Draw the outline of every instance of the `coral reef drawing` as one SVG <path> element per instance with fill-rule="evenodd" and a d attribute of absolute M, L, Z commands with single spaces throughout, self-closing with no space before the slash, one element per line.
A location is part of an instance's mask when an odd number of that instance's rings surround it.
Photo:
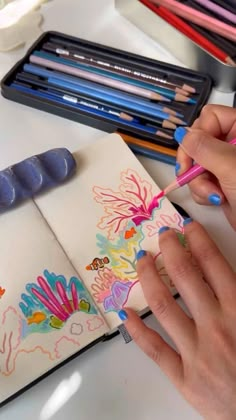
<path fill-rule="evenodd" d="M 24 337 L 33 332 L 47 332 L 53 329 L 61 329 L 74 312 L 81 311 L 90 314 L 97 314 L 97 310 L 92 301 L 87 291 L 80 280 L 73 276 L 68 283 L 66 279 L 63 275 L 57 275 L 46 270 L 45 269 L 44 276 L 37 277 L 37 283 L 30 283 L 26 285 L 26 290 L 29 294 L 23 293 L 21 296 L 22 300 L 19 305 L 20 308 L 25 318 L 25 322 L 23 324 L 23 331 L 22 333 Z"/>
<path fill-rule="evenodd" d="M 98 272 L 91 286 L 92 291 L 92 295 L 96 303 L 102 304 L 105 312 L 118 311 L 124 306 L 128 299 L 129 294 L 133 285 L 137 282 L 137 280 L 132 282 L 127 279 L 121 279 L 114 274 L 113 270 L 107 268 L 104 270 Z"/>
<path fill-rule="evenodd" d="M 104 325 L 104 321 L 101 317 L 97 316 L 93 316 L 92 318 L 87 320 L 86 322 L 88 331 L 92 332 L 98 329 L 99 329 Z"/>
<path fill-rule="evenodd" d="M 135 226 L 139 226 L 144 221 L 151 219 L 154 209 L 160 207 L 161 199 L 159 203 L 156 197 L 153 197 L 151 184 L 141 178 L 135 171 L 129 169 L 125 172 L 122 172 L 121 177 L 121 183 L 118 191 L 114 192 L 113 190 L 99 187 L 94 187 L 93 189 L 95 201 L 103 205 L 105 211 L 105 215 L 98 223 L 97 227 L 102 230 L 107 230 L 108 234 L 108 239 L 114 239 L 115 235 L 126 226 L 128 221 L 132 220 Z"/>
<path fill-rule="evenodd" d="M 97 225 L 99 232 L 96 236 L 97 242 L 96 244 L 102 257 L 108 257 L 110 262 L 109 267 L 104 268 L 103 271 L 98 270 L 91 283 L 92 295 L 96 303 L 102 306 L 104 312 L 118 311 L 126 304 L 133 287 L 138 281 L 136 269 L 136 256 L 138 251 L 148 242 L 152 239 L 152 249 L 156 249 L 156 254 L 154 250 L 154 257 L 161 277 L 172 289 L 174 285 L 169 279 L 163 264 L 162 257 L 156 237 L 161 226 L 170 226 L 175 228 L 180 240 L 183 240 L 183 234 L 182 219 L 178 212 L 173 211 L 171 214 L 165 214 L 162 203 L 165 198 L 154 195 L 151 183 L 141 178 L 135 170 L 128 169 L 121 173 L 119 186 L 114 190 L 97 186 L 93 188 L 94 198 L 96 202 L 103 206 L 104 214 L 100 219 Z"/>
<path fill-rule="evenodd" d="M 2 316 L 1 322 L 0 337 L 0 373 L 6 377 L 12 374 L 15 370 L 18 363 L 18 359 L 23 357 L 25 355 L 35 353 L 36 357 L 42 359 L 42 357 L 46 357 L 47 363 L 51 363 L 54 358 L 52 354 L 41 346 L 40 345 L 34 346 L 30 349 L 25 349 L 21 348 L 21 341 L 22 319 L 14 307 L 9 306 L 5 311 Z"/>
<path fill-rule="evenodd" d="M 105 235 L 99 234 L 96 235 L 97 241 L 97 246 L 99 249 L 101 255 L 107 255 L 110 261 L 110 266 L 112 267 L 112 271 L 120 278 L 125 278 L 129 275 L 129 279 L 133 280 L 137 279 L 137 275 L 135 267 L 136 263 L 136 254 L 141 248 L 140 244 L 144 237 L 141 227 L 137 227 L 135 231 L 136 233 L 128 239 L 125 239 L 124 235 L 125 231 L 123 230 L 116 235 L 116 239 L 112 241 L 108 239 Z M 131 231 L 134 226 L 132 221 L 127 223 L 128 231 Z"/>

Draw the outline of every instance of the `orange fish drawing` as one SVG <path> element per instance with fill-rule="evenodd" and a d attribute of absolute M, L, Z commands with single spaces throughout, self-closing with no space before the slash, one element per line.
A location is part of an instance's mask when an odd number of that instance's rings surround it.
<path fill-rule="evenodd" d="M 94 258 L 94 259 L 91 264 L 90 264 L 86 266 L 86 270 L 96 270 L 104 268 L 105 264 L 108 264 L 110 262 L 108 257 L 103 257 L 105 258 Z"/>
<path fill-rule="evenodd" d="M 46 319 L 46 315 L 44 313 L 40 312 L 36 312 L 34 313 L 33 313 L 32 317 L 28 318 L 27 323 L 28 321 L 28 325 L 30 325 L 34 323 L 39 324 L 45 320 Z"/>
<path fill-rule="evenodd" d="M 0 298 L 2 298 L 2 297 L 5 293 L 6 290 L 1 287 L 0 288 Z"/>
<path fill-rule="evenodd" d="M 125 239 L 129 239 L 131 238 L 137 233 L 134 227 L 130 228 L 132 229 L 126 231 L 124 237 Z"/>

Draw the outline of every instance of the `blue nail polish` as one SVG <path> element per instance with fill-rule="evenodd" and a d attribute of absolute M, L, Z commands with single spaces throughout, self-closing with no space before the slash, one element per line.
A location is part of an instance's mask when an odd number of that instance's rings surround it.
<path fill-rule="evenodd" d="M 136 255 L 136 259 L 139 260 L 148 254 L 146 252 L 145 250 L 139 250 Z"/>
<path fill-rule="evenodd" d="M 119 317 L 121 321 L 126 321 L 128 318 L 128 316 L 125 310 L 124 311 L 123 309 L 119 311 L 118 314 Z"/>
<path fill-rule="evenodd" d="M 169 230 L 170 228 L 168 226 L 164 226 L 160 228 L 158 234 L 159 232 L 159 235 Z"/>
<path fill-rule="evenodd" d="M 177 142 L 177 143 L 181 144 L 184 138 L 187 133 L 187 132 L 186 128 L 182 127 L 178 127 L 175 131 L 174 133 L 174 137 Z"/>
<path fill-rule="evenodd" d="M 193 222 L 193 219 L 191 218 L 186 218 L 185 220 L 184 218 L 183 225 L 184 226 L 185 226 Z"/>
<path fill-rule="evenodd" d="M 216 206 L 220 206 L 221 202 L 221 197 L 217 194 L 212 194 L 208 196 L 208 199 L 210 203 Z"/>
<path fill-rule="evenodd" d="M 180 163 L 178 162 L 176 162 L 175 169 L 175 175 L 177 176 L 180 169 Z"/>

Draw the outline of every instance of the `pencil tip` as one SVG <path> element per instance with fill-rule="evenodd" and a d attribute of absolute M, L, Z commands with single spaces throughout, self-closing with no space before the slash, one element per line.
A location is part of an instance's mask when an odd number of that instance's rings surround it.
<path fill-rule="evenodd" d="M 183 84 L 182 88 L 187 91 L 191 93 L 196 93 L 196 89 L 193 87 L 186 84 Z"/>
<path fill-rule="evenodd" d="M 120 118 L 121 118 L 128 121 L 133 121 L 134 119 L 135 118 L 123 112 L 120 113 Z"/>
<path fill-rule="evenodd" d="M 156 97 L 156 101 L 157 100 L 165 102 L 171 102 L 171 99 L 168 98 L 164 96 L 156 94 L 157 95 L 159 95 Z"/>
<path fill-rule="evenodd" d="M 198 102 L 196 100 L 192 98 L 188 98 L 187 103 L 191 104 L 195 104 Z"/>
<path fill-rule="evenodd" d="M 160 138 L 161 137 L 168 139 L 173 139 L 173 136 L 170 135 L 163 132 L 159 130 L 157 130 L 156 132 L 156 136 L 157 134 Z"/>
<path fill-rule="evenodd" d="M 170 121 L 178 125 L 186 125 L 187 123 L 183 120 L 179 118 L 172 116 L 170 116 L 169 119 Z"/>

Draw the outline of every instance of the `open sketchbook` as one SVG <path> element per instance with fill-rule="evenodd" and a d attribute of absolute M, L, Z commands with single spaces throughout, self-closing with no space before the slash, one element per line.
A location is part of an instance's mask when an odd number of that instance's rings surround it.
<path fill-rule="evenodd" d="M 181 239 L 182 235 L 182 218 L 166 197 L 157 202 L 155 197 L 160 190 L 121 138 L 113 133 L 93 145 L 80 150 L 74 154 L 77 164 L 77 174 L 67 183 L 0 216 L 0 230 L 1 234 L 0 255 L 0 404 L 82 349 L 103 338 L 121 324 L 117 313 L 125 304 L 138 311 L 148 309 L 135 270 L 137 250 L 144 249 L 151 251 L 154 256 L 161 276 L 175 294 L 176 291 L 165 273 L 158 244 L 158 231 L 161 226 L 168 225 L 176 228 Z"/>

